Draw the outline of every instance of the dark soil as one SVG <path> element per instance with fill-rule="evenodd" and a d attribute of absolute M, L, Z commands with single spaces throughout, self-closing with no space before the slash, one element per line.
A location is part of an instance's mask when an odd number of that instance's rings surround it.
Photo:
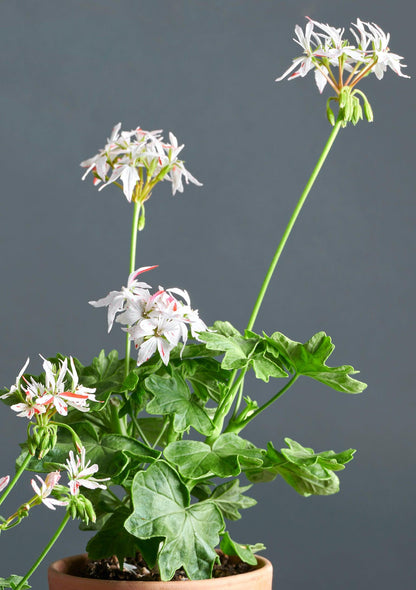
<path fill-rule="evenodd" d="M 89 561 L 85 571 L 79 574 L 83 577 L 108 580 L 149 581 L 160 581 L 160 575 L 156 568 L 150 570 L 147 566 L 140 553 L 137 553 L 136 558 L 127 560 L 127 564 L 136 566 L 136 570 L 132 571 L 120 571 L 118 559 L 114 556 L 110 558 L 97 561 Z M 241 561 L 237 556 L 228 556 L 219 551 L 220 564 L 214 564 L 213 573 L 213 578 L 219 578 L 244 573 L 256 568 Z M 182 568 L 176 571 L 173 581 L 184 581 L 189 579 Z"/>

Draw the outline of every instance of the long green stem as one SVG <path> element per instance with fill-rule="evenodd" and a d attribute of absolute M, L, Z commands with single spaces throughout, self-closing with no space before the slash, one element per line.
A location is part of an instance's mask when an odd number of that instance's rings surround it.
<path fill-rule="evenodd" d="M 22 464 L 11 481 L 6 489 L 2 495 L 0 499 L 0 506 L 12 490 L 15 485 L 22 474 L 25 470 L 27 466 L 30 461 L 31 457 L 30 453 L 28 452 Z"/>
<path fill-rule="evenodd" d="M 251 330 L 255 322 L 266 292 L 275 269 L 287 241 L 300 212 L 309 193 L 327 157 L 339 131 L 342 125 L 342 121 L 337 121 L 333 128 L 322 153 L 307 183 L 295 208 L 279 243 L 271 263 L 261 287 L 246 329 Z"/>
<path fill-rule="evenodd" d="M 328 155 L 342 125 L 342 121 L 339 118 L 333 128 L 321 154 L 303 191 L 285 229 L 264 279 L 248 322 L 247 330 L 252 330 L 268 287 L 278 262 L 295 223 L 310 191 Z M 214 416 L 215 433 L 219 433 L 222 428 L 223 422 L 231 407 L 235 398 L 237 391 L 233 385 L 237 373 L 235 370 L 231 376 L 228 394 Z M 241 373 L 238 379 L 247 372 L 248 366 Z"/>
<path fill-rule="evenodd" d="M 134 206 L 134 210 L 131 231 L 130 252 L 130 256 L 129 275 L 135 270 L 136 258 L 137 241 L 138 227 L 138 223 L 142 204 L 139 202 L 135 202 Z M 130 367 L 130 340 L 128 332 L 126 335 L 126 344 L 125 367 L 125 377 L 127 377 L 129 373 Z"/>
<path fill-rule="evenodd" d="M 17 586 L 15 590 L 21 590 L 21 589 L 38 567 L 46 556 L 62 532 L 66 525 L 70 517 L 69 513 L 66 514 L 58 528 L 53 536 L 31 568 Z"/>

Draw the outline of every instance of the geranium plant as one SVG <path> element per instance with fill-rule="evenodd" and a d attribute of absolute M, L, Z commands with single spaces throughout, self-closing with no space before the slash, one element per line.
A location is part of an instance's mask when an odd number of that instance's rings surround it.
<path fill-rule="evenodd" d="M 242 435 L 245 427 L 271 406 L 302 377 L 313 379 L 342 393 L 357 394 L 367 386 L 353 376 L 357 373 L 350 365 L 332 366 L 326 364 L 334 348 L 331 338 L 321 331 L 303 343 L 295 341 L 270 326 L 254 331 L 256 318 L 271 278 L 298 215 L 340 129 L 363 119 L 374 120 L 370 103 L 358 84 L 372 72 L 380 80 L 388 67 L 403 78 L 401 57 L 388 50 L 389 36 L 376 25 L 358 20 L 351 28 L 352 37 L 347 41 L 342 30 L 309 19 L 304 31 L 298 25 L 294 33 L 303 53 L 278 80 L 300 78 L 312 70 L 320 93 L 328 85 L 334 93 L 327 99 L 327 117 L 333 129 L 274 254 L 245 330 L 239 330 L 226 321 L 218 321 L 208 328 L 192 305 L 188 293 L 181 288 L 150 287 L 154 267 L 136 265 L 136 235 L 146 227 L 146 206 L 158 182 L 170 181 L 173 194 L 184 191 L 184 182 L 200 185 L 181 160 L 183 146 L 171 132 L 165 141 L 161 131 L 123 130 L 116 124 L 104 148 L 80 164 L 99 191 L 116 184 L 133 208 L 129 270 L 125 286 L 89 303 L 93 306 L 107 308 L 108 331 L 117 323 L 126 334 L 125 357 L 120 359 L 118 353 L 101 351 L 88 367 L 72 356 L 43 359 L 43 374 L 35 377 L 27 373 L 29 358 L 18 375 L 15 384 L 1 392 L 1 399 L 20 417 L 27 421 L 27 437 L 18 460 L 14 478 L 0 477 L 1 504 L 25 471 L 36 472 L 31 481 L 34 496 L 0 521 L 1 533 L 19 524 L 40 503 L 50 510 L 66 510 L 61 525 L 26 575 L 0 579 L 0 587 L 22 589 L 71 518 L 79 518 L 84 529 L 96 531 L 86 546 L 91 560 L 115 556 L 134 578 L 134 567 L 129 562 L 139 550 L 150 568 L 157 568 L 162 580 L 169 580 L 180 567 L 190 579 L 209 578 L 217 558 L 216 547 L 255 566 L 255 553 L 264 547 L 247 539 L 234 541 L 227 531 L 227 521 L 241 518 L 240 511 L 256 503 L 248 494 L 252 483 L 270 481 L 280 476 L 302 496 L 333 494 L 340 489 L 337 474 L 353 458 L 354 450 L 317 452 L 290 438 L 270 443 L 259 449 Z M 244 381 L 249 370 L 273 391 L 262 405 L 244 394 Z"/>

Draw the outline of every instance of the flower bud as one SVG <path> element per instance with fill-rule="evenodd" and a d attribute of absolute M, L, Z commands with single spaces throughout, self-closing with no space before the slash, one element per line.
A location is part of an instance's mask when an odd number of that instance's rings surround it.
<path fill-rule="evenodd" d="M 330 107 L 330 100 L 331 100 L 330 98 L 327 102 L 326 111 L 327 118 L 330 124 L 333 126 L 335 125 L 335 116 L 331 108 Z"/>
<path fill-rule="evenodd" d="M 84 496 L 80 494 L 75 496 L 71 496 L 69 503 L 69 508 L 72 520 L 78 518 L 84 522 L 88 525 L 90 521 L 95 522 L 96 520 L 96 515 L 91 501 Z"/>
<path fill-rule="evenodd" d="M 363 114 L 361 106 L 358 98 L 357 97 L 353 97 L 352 99 L 353 105 L 352 122 L 355 126 L 357 124 L 359 120 L 363 118 Z"/>
<path fill-rule="evenodd" d="M 365 115 L 368 122 L 373 122 L 374 118 L 372 108 L 368 100 L 364 100 L 363 106 Z"/>

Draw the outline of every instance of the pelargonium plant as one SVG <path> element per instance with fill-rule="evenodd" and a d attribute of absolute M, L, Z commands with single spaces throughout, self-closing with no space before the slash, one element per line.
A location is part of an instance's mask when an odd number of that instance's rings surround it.
<path fill-rule="evenodd" d="M 138 232 L 145 228 L 145 207 L 159 181 L 170 181 L 173 194 L 184 191 L 184 182 L 201 185 L 180 160 L 183 148 L 171 132 L 165 141 L 161 131 L 123 130 L 116 124 L 104 148 L 80 164 L 99 190 L 116 184 L 132 206 L 130 263 L 125 285 L 90 303 L 95 307 L 107 308 L 108 331 L 119 323 L 126 336 L 125 359 L 120 359 L 117 352 L 101 352 L 87 367 L 74 357 L 43 359 L 43 374 L 38 376 L 27 375 L 28 359 L 11 387 L 2 392 L 1 399 L 27 424 L 27 436 L 17 461 L 15 476 L 0 476 L 1 505 L 25 471 L 36 472 L 31 481 L 33 496 L 0 521 L 2 534 L 20 523 L 36 506 L 65 511 L 61 525 L 26 575 L 0 579 L 0 587 L 22 589 L 71 518 L 80 518 L 82 528 L 95 532 L 86 545 L 91 560 L 114 556 L 134 579 L 134 565 L 128 563 L 139 550 L 150 568 L 157 568 L 162 580 L 170 580 L 179 567 L 192 579 L 210 578 L 219 548 L 255 566 L 254 552 L 264 547 L 247 539 L 233 540 L 227 530 L 227 521 L 240 519 L 240 511 L 257 503 L 247 493 L 253 483 L 271 481 L 280 476 L 302 496 L 333 494 L 339 490 L 338 474 L 353 457 L 354 449 L 317 451 L 288 437 L 259 449 L 242 435 L 244 428 L 272 405 L 302 377 L 313 379 L 342 393 L 359 394 L 367 386 L 353 376 L 357 373 L 350 365 L 330 366 L 326 364 L 334 348 L 331 338 L 321 331 L 303 343 L 290 339 L 270 325 L 254 332 L 255 321 L 276 265 L 303 204 L 341 128 L 364 118 L 374 120 L 369 100 L 358 86 L 369 74 L 381 79 L 388 67 L 403 78 L 401 57 L 389 51 L 389 36 L 376 24 L 359 21 L 352 25 L 350 39 L 345 39 L 343 30 L 309 19 L 304 30 L 296 26 L 296 42 L 303 52 L 278 80 L 300 78 L 312 70 L 320 93 L 329 86 L 334 94 L 327 99 L 327 116 L 333 129 L 282 236 L 244 331 L 223 320 L 208 328 L 192 305 L 189 294 L 181 288 L 150 287 L 154 265 L 136 267 L 136 243 Z M 273 391 L 261 405 L 244 393 L 245 377 L 250 370 Z"/>

